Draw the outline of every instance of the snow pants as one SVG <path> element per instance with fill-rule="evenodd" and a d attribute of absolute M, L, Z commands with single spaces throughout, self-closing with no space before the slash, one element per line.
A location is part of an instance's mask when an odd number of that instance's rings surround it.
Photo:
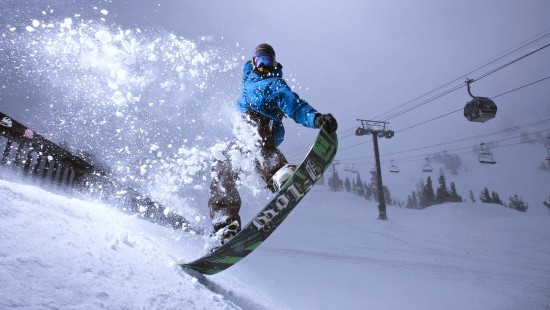
<path fill-rule="evenodd" d="M 223 153 L 227 159 L 223 160 L 216 160 L 212 166 L 213 178 L 210 187 L 210 197 L 208 203 L 211 219 L 215 231 L 236 220 L 240 223 L 239 211 L 241 206 L 241 199 L 237 189 L 238 171 L 234 171 L 231 161 L 228 155 L 228 151 L 235 149 L 242 150 L 234 140 Z M 287 164 L 287 160 L 278 148 L 276 147 L 270 119 L 254 111 L 249 110 L 243 114 L 244 119 L 257 130 L 260 140 L 256 142 L 260 149 L 262 160 L 256 160 L 255 167 L 257 171 L 266 183 L 268 188 L 273 191 L 275 190 L 273 186 L 271 178 L 280 168 Z"/>

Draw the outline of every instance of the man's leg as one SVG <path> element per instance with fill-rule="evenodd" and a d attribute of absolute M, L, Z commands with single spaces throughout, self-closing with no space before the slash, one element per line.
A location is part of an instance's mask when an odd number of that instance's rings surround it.
<path fill-rule="evenodd" d="M 212 168 L 214 175 L 210 188 L 210 198 L 208 202 L 208 205 L 210 209 L 210 214 L 215 233 L 219 230 L 236 221 L 237 221 L 240 228 L 240 219 L 239 212 L 241 205 L 241 199 L 236 187 L 236 181 L 238 177 L 238 174 L 232 170 L 230 158 L 222 161 L 216 161 Z"/>
<path fill-rule="evenodd" d="M 267 188 L 274 192 L 278 190 L 272 179 L 273 175 L 283 167 L 288 164 L 288 162 L 285 157 L 279 149 L 275 148 L 275 149 L 262 150 L 262 155 L 264 155 L 264 159 L 263 162 L 257 161 L 256 164 L 256 168 L 267 185 Z"/>
<path fill-rule="evenodd" d="M 255 111 L 249 110 L 244 116 L 246 121 L 254 127 L 261 139 L 256 143 L 260 149 L 262 159 L 255 161 L 256 169 L 271 191 L 276 192 L 277 188 L 274 184 L 272 178 L 275 173 L 289 163 L 280 150 L 276 147 L 274 134 L 273 131 L 273 121 Z"/>

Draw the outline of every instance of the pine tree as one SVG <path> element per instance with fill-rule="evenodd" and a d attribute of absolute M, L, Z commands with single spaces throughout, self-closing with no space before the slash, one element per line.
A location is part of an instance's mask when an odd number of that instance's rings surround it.
<path fill-rule="evenodd" d="M 449 196 L 449 193 L 447 189 L 445 177 L 444 175 L 440 175 L 439 180 L 439 185 L 436 191 L 435 198 L 435 202 L 438 203 L 443 203 L 447 201 Z"/>
<path fill-rule="evenodd" d="M 494 191 L 492 191 L 492 195 L 491 199 L 492 203 L 501 204 L 499 205 L 504 205 L 503 201 L 500 198 L 498 194 Z"/>
<path fill-rule="evenodd" d="M 377 183 L 377 172 L 376 170 L 372 170 L 371 173 L 371 178 L 370 182 L 374 189 L 375 187 L 376 189 Z"/>
<path fill-rule="evenodd" d="M 548 201 L 544 201 L 543 204 L 545 206 L 550 209 L 550 195 Z"/>
<path fill-rule="evenodd" d="M 364 183 L 365 197 L 366 199 L 371 200 L 372 200 L 374 192 L 372 185 Z"/>
<path fill-rule="evenodd" d="M 384 199 L 387 205 L 393 205 L 393 200 L 390 191 L 388 187 L 384 185 L 383 188 Z"/>
<path fill-rule="evenodd" d="M 347 192 L 351 192 L 352 186 L 351 188 L 351 183 L 348 177 L 346 177 L 344 183 L 344 187 Z"/>
<path fill-rule="evenodd" d="M 406 208 L 415 209 L 419 209 L 418 203 L 417 196 L 415 191 L 413 191 L 408 197 L 407 201 Z"/>
<path fill-rule="evenodd" d="M 422 200 L 423 202 L 423 207 L 428 207 L 434 204 L 435 202 L 435 194 L 433 188 L 432 181 L 430 176 L 428 176 L 427 180 L 422 192 L 423 196 Z"/>
<path fill-rule="evenodd" d="M 338 174 L 336 170 L 335 169 L 331 177 L 330 176 L 328 181 L 329 185 L 329 188 L 333 191 L 339 191 L 340 189 L 340 184 L 341 182 L 339 178 Z"/>
<path fill-rule="evenodd" d="M 518 211 L 522 212 L 526 212 L 527 208 L 528 210 L 528 205 L 527 203 L 523 201 L 522 197 L 518 197 L 517 193 L 513 196 L 509 197 L 509 201 L 510 199 L 508 206 L 509 207 Z"/>
<path fill-rule="evenodd" d="M 371 176 L 370 185 L 372 191 L 371 194 L 373 199 L 377 202 L 378 202 L 378 184 L 377 175 L 378 175 L 376 170 L 372 170 L 371 172 Z"/>
<path fill-rule="evenodd" d="M 357 177 L 355 182 L 356 184 L 356 193 L 360 196 L 365 196 L 365 190 L 364 183 L 361 178 L 359 173 L 357 173 Z"/>
<path fill-rule="evenodd" d="M 470 190 L 468 196 L 468 197 L 471 201 L 472 202 L 476 202 L 474 194 L 472 190 Z"/>
<path fill-rule="evenodd" d="M 418 204 L 418 209 L 422 209 L 426 207 L 427 206 L 427 202 L 425 201 L 424 194 L 424 189 L 426 185 L 425 184 L 423 179 L 422 179 L 417 183 L 416 187 L 416 191 L 415 193 L 417 198 Z"/>
<path fill-rule="evenodd" d="M 487 187 L 485 187 L 480 194 L 480 201 L 484 203 L 490 203 L 492 202 L 492 198 Z"/>
<path fill-rule="evenodd" d="M 450 184 L 450 201 L 455 202 L 463 202 L 462 196 L 458 195 L 455 184 L 456 183 L 452 182 Z M 473 193 L 472 194 L 473 196 Z"/>

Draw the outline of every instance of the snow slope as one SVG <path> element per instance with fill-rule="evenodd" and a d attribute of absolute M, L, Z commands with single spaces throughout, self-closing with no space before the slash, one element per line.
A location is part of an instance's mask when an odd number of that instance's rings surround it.
<path fill-rule="evenodd" d="M 180 244 L 190 242 L 173 231 L 122 214 L 105 205 L 52 194 L 32 186 L 13 184 L 0 180 L 0 196 L 3 202 L 0 208 L 1 227 L 0 266 L 0 308 L 13 308 L 36 309 L 50 308 L 59 309 L 66 308 L 89 309 L 103 308 L 118 309 L 172 309 L 176 308 L 209 309 L 239 308 L 233 302 L 231 296 L 226 297 L 200 283 L 194 278 L 180 271 L 174 264 L 175 260 L 170 254 L 183 254 L 189 246 Z M 161 244 L 166 240 L 173 242 L 178 251 L 166 251 Z"/>
<path fill-rule="evenodd" d="M 203 253 L 204 238 L 170 230 L 121 213 L 104 204 L 52 193 L 36 187 L 0 180 L 0 272 L 0 308 L 151 309 L 478 309 L 548 309 L 550 303 L 550 212 L 537 214 L 519 212 L 496 205 L 470 203 L 438 205 L 421 211 L 395 208 L 388 208 L 389 221 L 376 221 L 377 209 L 373 203 L 346 193 L 334 193 L 321 186 L 314 188 L 277 231 L 256 251 L 235 266 L 218 275 L 209 277 L 190 275 L 180 270 L 174 262 L 183 259 L 192 260 Z M 256 210 L 245 208 L 243 218 L 251 217 Z"/>

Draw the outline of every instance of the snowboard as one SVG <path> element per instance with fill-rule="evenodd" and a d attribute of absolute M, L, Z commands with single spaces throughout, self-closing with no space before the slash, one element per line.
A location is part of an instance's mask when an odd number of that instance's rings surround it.
<path fill-rule="evenodd" d="M 216 274 L 234 265 L 257 248 L 264 241 L 270 236 L 296 206 L 329 167 L 336 154 L 338 142 L 336 132 L 330 133 L 322 126 L 315 142 L 306 156 L 295 172 L 270 201 L 237 235 L 217 249 L 192 262 L 179 264 L 185 270 L 193 270 L 208 275 Z"/>

